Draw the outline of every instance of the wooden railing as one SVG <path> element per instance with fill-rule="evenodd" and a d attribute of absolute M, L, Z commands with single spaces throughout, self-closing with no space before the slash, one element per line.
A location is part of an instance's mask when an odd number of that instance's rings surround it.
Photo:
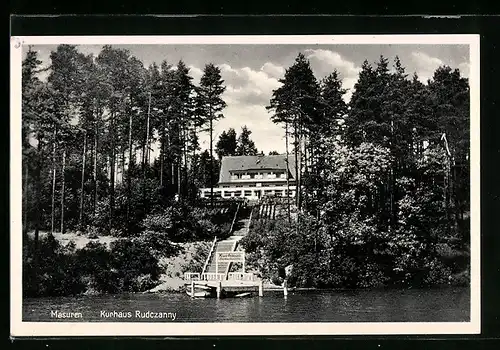
<path fill-rule="evenodd" d="M 184 273 L 184 280 L 190 281 L 193 280 L 200 280 L 200 273 L 197 273 L 188 272 Z"/>
<path fill-rule="evenodd" d="M 202 274 L 204 274 L 210 260 L 216 244 L 217 238 L 218 237 L 214 237 L 214 239 L 211 246 L 209 253 L 202 270 Z"/>
<path fill-rule="evenodd" d="M 229 230 L 229 234 L 231 234 L 233 231 L 234 225 L 236 221 L 239 211 L 240 207 L 240 205 L 242 204 L 238 203 L 236 211 L 234 216 Z"/>
<path fill-rule="evenodd" d="M 210 281 L 219 281 L 225 280 L 225 274 L 223 273 L 203 273 L 201 276 L 202 281 L 203 280 Z"/>
<path fill-rule="evenodd" d="M 254 207 L 252 207 L 249 218 L 248 225 L 250 227 L 253 215 Z"/>
<path fill-rule="evenodd" d="M 229 280 L 233 280 L 250 281 L 254 281 L 256 280 L 256 276 L 252 273 L 234 272 L 229 272 L 227 278 Z"/>

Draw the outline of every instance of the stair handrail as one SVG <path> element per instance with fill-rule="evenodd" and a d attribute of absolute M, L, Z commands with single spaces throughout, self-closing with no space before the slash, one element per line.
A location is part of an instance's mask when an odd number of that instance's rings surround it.
<path fill-rule="evenodd" d="M 207 258 L 203 267 L 202 274 L 202 276 L 205 272 L 206 268 L 207 267 L 210 260 L 215 247 L 216 241 L 217 241 L 217 237 L 215 236 L 213 241 Z"/>
<path fill-rule="evenodd" d="M 248 223 L 249 229 L 250 227 L 253 214 L 254 207 L 252 207 L 251 210 Z"/>
<path fill-rule="evenodd" d="M 234 216 L 229 230 L 229 234 L 231 234 L 233 230 L 235 222 L 236 222 L 236 220 L 240 207 L 240 203 L 238 203 L 236 211 Z"/>

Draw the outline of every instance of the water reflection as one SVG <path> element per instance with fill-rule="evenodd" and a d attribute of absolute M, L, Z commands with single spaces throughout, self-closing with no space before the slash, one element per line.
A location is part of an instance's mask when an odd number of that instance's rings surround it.
<path fill-rule="evenodd" d="M 447 288 L 423 290 L 373 290 L 351 291 L 322 291 L 292 292 L 285 298 L 282 292 L 266 292 L 263 297 L 216 299 L 192 299 L 183 294 L 126 294 L 116 295 L 26 299 L 23 306 L 23 321 L 57 321 L 49 316 L 52 310 L 82 312 L 84 321 L 151 322 L 168 320 L 142 319 L 103 319 L 100 315 L 101 310 L 123 312 L 138 310 L 142 312 L 176 312 L 177 316 L 175 322 L 406 322 L 452 322 L 469 321 L 470 297 L 469 288 Z"/>

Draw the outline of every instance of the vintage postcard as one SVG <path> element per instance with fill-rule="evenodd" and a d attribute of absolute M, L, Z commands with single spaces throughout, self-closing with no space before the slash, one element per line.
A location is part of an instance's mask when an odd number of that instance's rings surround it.
<path fill-rule="evenodd" d="M 11 336 L 127 336 L 471 334 L 480 334 L 479 35 L 323 35 L 315 36 L 89 36 L 11 37 Z"/>

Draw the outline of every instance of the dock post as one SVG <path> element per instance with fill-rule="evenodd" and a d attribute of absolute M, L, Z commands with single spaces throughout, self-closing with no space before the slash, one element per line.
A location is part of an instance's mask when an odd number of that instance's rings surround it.
<path fill-rule="evenodd" d="M 221 281 L 218 281 L 217 289 L 216 290 L 218 300 L 221 296 L 222 289 L 222 285 Z"/>
<path fill-rule="evenodd" d="M 284 298 L 286 298 L 288 294 L 287 284 L 287 280 L 285 279 L 283 284 L 283 288 Z"/>
<path fill-rule="evenodd" d="M 263 283 L 262 278 L 259 283 L 259 297 L 263 297 Z"/>
<path fill-rule="evenodd" d="M 196 295 L 195 294 L 194 279 L 193 281 L 192 279 L 191 284 L 191 296 L 192 298 Z"/>

